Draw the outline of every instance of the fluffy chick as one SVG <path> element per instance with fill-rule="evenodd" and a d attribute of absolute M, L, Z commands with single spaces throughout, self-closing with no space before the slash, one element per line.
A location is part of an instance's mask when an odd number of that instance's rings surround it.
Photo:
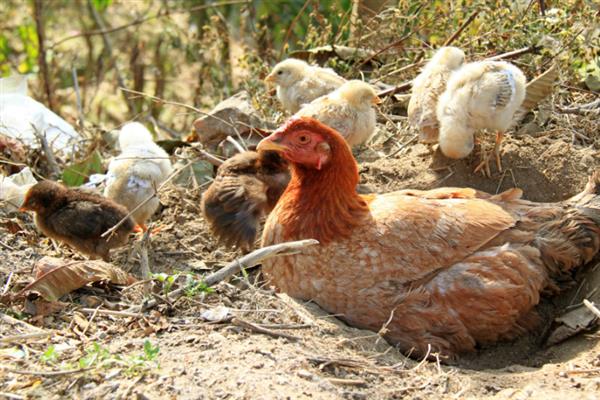
<path fill-rule="evenodd" d="M 108 262 L 110 249 L 124 245 L 127 241 L 129 233 L 133 230 L 135 225 L 131 218 L 127 218 L 112 235 L 101 237 L 103 233 L 114 226 L 126 216 L 128 212 L 126 208 L 108 199 L 90 192 L 69 189 L 60 184 L 50 181 L 41 181 L 30 188 L 26 195 L 20 211 L 35 211 L 35 224 L 42 233 L 51 238 L 65 243 L 92 258 L 100 257 Z"/>
<path fill-rule="evenodd" d="M 141 203 L 154 194 L 157 187 L 161 185 L 171 173 L 173 169 L 168 155 L 162 148 L 155 144 L 149 131 L 141 123 L 133 122 L 124 125 L 119 134 L 119 143 L 121 150 L 121 154 L 112 160 L 109 165 L 107 182 L 104 195 L 120 204 L 124 205 L 129 211 L 133 211 Z M 132 213 L 133 218 L 140 227 L 145 230 L 145 224 L 159 206 L 159 199 L 156 196 Z"/>
<path fill-rule="evenodd" d="M 351 146 L 363 144 L 371 137 L 375 129 L 376 115 L 373 106 L 382 102 L 371 85 L 359 80 L 352 80 L 345 83 L 334 91 L 313 101 L 299 110 L 293 117 L 312 117 L 329 126 L 339 132 Z"/>
<path fill-rule="evenodd" d="M 345 81 L 345 79 L 336 74 L 332 69 L 312 66 L 301 60 L 291 58 L 278 63 L 273 69 L 269 75 L 265 78 L 265 82 L 276 85 L 277 97 L 282 104 L 283 108 L 291 113 L 295 113 L 305 104 L 307 104 L 319 97 L 331 92 L 341 86 Z"/>
<path fill-rule="evenodd" d="M 496 130 L 496 141 L 494 149 L 498 170 L 502 171 L 500 156 L 500 145 L 505 131 L 511 126 L 515 113 L 519 108 L 525 97 L 526 78 L 519 68 L 507 62 L 489 61 L 481 61 L 467 64 L 452 73 L 446 89 L 440 98 L 437 107 L 437 116 L 440 123 L 439 143 L 441 151 L 448 157 L 456 159 L 466 157 L 474 148 L 474 134 L 478 129 Z M 477 166 L 476 171 L 485 167 L 485 172 L 490 176 L 489 165 L 489 155 L 484 153 L 483 161 Z"/>
<path fill-rule="evenodd" d="M 202 196 L 201 207 L 204 216 L 212 232 L 220 242 L 227 246 L 237 246 L 246 252 L 253 248 L 260 226 L 261 221 L 273 208 L 289 182 L 290 176 L 287 162 L 278 153 L 269 151 L 260 152 L 248 151 L 234 156 L 225 161 L 219 168 L 213 182 Z"/>
<path fill-rule="evenodd" d="M 437 51 L 418 76 L 413 80 L 412 87 L 412 93 L 408 107 L 408 118 L 410 125 L 419 130 L 419 141 L 426 144 L 437 143 L 439 134 L 439 124 L 436 112 L 436 108 L 439 97 L 446 88 L 446 84 L 452 72 L 457 69 L 464 63 L 465 55 L 463 51 L 455 47 L 442 47 Z"/>

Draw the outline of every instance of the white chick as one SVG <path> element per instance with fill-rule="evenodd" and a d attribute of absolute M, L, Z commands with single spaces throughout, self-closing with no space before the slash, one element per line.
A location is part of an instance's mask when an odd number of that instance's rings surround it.
<path fill-rule="evenodd" d="M 359 80 L 350 80 L 331 93 L 316 99 L 299 110 L 294 116 L 299 117 L 306 116 L 314 118 L 336 130 L 344 137 L 351 147 L 365 143 L 372 135 L 375 129 L 376 119 L 376 113 L 373 105 L 381 103 L 381 99 L 377 95 L 373 87 L 367 83 Z"/>
<path fill-rule="evenodd" d="M 283 107 L 285 109 L 291 113 L 295 113 L 305 104 L 307 104 L 319 97 L 331 92 L 341 86 L 345 81 L 345 79 L 336 74 L 332 69 L 312 66 L 301 60 L 291 58 L 278 63 L 273 69 L 269 75 L 264 79 L 266 83 L 276 84 L 277 96 Z"/>
<path fill-rule="evenodd" d="M 439 134 L 439 125 L 436 113 L 436 108 L 439 97 L 446 88 L 447 82 L 452 72 L 457 69 L 464 63 L 465 55 L 463 51 L 455 47 L 443 47 L 438 50 L 416 78 L 412 81 L 412 93 L 408 107 L 408 116 L 409 124 L 419 130 L 419 142 L 427 144 L 437 143 Z"/>
<path fill-rule="evenodd" d="M 484 129 L 496 131 L 496 140 L 494 150 L 498 171 L 502 171 L 500 156 L 500 146 L 504 133 L 513 123 L 514 116 L 525 98 L 526 77 L 519 68 L 507 62 L 495 61 L 481 61 L 467 64 L 452 73 L 445 90 L 439 100 L 437 108 L 437 115 L 440 125 L 439 140 L 440 148 L 444 155 L 456 159 L 466 157 L 474 148 L 474 134 L 476 130 Z M 475 172 L 485 167 L 484 171 L 490 177 L 489 160 L 489 154 L 484 152 L 483 161 L 476 167 Z"/>
<path fill-rule="evenodd" d="M 136 121 L 123 126 L 119 134 L 119 145 L 122 152 L 109 163 L 106 186 L 104 195 L 125 206 L 129 211 L 133 211 L 141 203 L 154 194 L 156 190 L 167 178 L 173 170 L 168 154 L 154 142 L 150 132 L 141 124 Z M 154 213 L 159 205 L 159 198 L 155 197 L 133 212 L 132 217 L 142 229 L 146 229 L 145 223 Z"/>

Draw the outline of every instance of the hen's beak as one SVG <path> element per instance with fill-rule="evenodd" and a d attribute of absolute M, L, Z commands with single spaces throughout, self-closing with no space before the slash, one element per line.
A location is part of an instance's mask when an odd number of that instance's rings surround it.
<path fill-rule="evenodd" d="M 377 105 L 382 103 L 383 101 L 380 97 L 376 96 L 372 99 L 372 104 L 373 104 Z"/>
<path fill-rule="evenodd" d="M 288 150 L 288 147 L 284 145 L 275 142 L 269 137 L 268 137 L 261 140 L 258 145 L 257 148 L 258 151 L 265 150 L 269 150 L 276 151 L 282 153 Z"/>
<path fill-rule="evenodd" d="M 26 206 L 21 206 L 18 210 L 18 211 L 23 212 L 29 211 L 28 208 L 24 207 Z"/>

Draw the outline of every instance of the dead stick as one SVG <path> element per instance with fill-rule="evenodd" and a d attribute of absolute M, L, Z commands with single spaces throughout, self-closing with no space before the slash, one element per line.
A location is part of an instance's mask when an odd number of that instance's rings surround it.
<path fill-rule="evenodd" d="M 234 325 L 249 329 L 255 332 L 263 334 L 277 338 L 283 337 L 289 340 L 296 341 L 300 339 L 295 336 L 279 332 L 276 332 L 272 330 L 256 325 L 244 320 L 234 317 L 231 322 Z"/>
<path fill-rule="evenodd" d="M 79 119 L 78 124 L 82 131 L 85 125 L 84 113 L 83 109 L 81 96 L 77 73 L 75 66 L 72 66 L 72 73 L 74 88 L 76 96 L 76 102 L 78 113 Z"/>
<path fill-rule="evenodd" d="M 596 317 L 600 318 L 600 310 L 596 307 L 594 303 L 591 302 L 584 298 L 583 303 L 592 313 L 596 315 Z"/>
<path fill-rule="evenodd" d="M 157 102 L 183 107 L 201 114 L 215 119 L 225 124 L 235 130 L 236 128 L 234 125 L 227 121 L 209 113 L 203 111 L 193 106 L 183 103 L 172 101 L 166 100 L 153 95 L 123 87 L 118 88 L 123 91 L 135 94 L 149 98 Z"/>
<path fill-rule="evenodd" d="M 34 333 L 30 333 L 28 334 L 8 336 L 0 338 L 0 343 L 4 343 L 19 342 L 24 340 L 35 339 L 49 336 L 53 335 L 53 332 L 38 332 Z"/>
<path fill-rule="evenodd" d="M 140 314 L 126 311 L 121 311 L 101 309 L 97 308 L 93 309 L 89 308 L 83 308 L 78 310 L 80 311 L 87 314 L 95 314 L 93 313 L 108 315 L 123 317 L 127 317 L 136 318 L 140 317 Z"/>
<path fill-rule="evenodd" d="M 300 253 L 303 248 L 314 245 L 319 244 L 318 240 L 312 239 L 281 243 L 261 248 L 250 253 L 239 259 L 235 260 L 220 270 L 205 277 L 202 281 L 209 287 L 214 285 L 242 270 L 242 268 L 250 268 L 259 264 L 271 257 L 296 254 Z M 148 301 L 141 305 L 131 307 L 126 311 L 134 313 L 146 310 L 155 307 L 158 303 L 156 299 Z M 179 288 L 169 293 L 167 297 L 172 303 L 185 293 L 185 288 Z"/>
<path fill-rule="evenodd" d="M 215 166 L 220 166 L 224 161 L 211 154 L 204 150 L 198 149 L 197 149 L 200 154 L 210 163 Z"/>
<path fill-rule="evenodd" d="M 516 58 L 522 55 L 534 52 L 535 52 L 540 48 L 537 46 L 529 46 L 523 48 L 501 54 L 496 56 L 491 57 L 484 59 L 487 61 L 495 61 L 505 59 L 509 59 Z"/>
<path fill-rule="evenodd" d="M 43 376 L 47 377 L 60 376 L 85 372 L 96 368 L 85 368 L 73 370 L 59 371 L 36 371 L 18 370 L 3 368 L 1 370 L 12 373 L 24 375 Z"/>
<path fill-rule="evenodd" d="M 455 33 L 451 36 L 444 42 L 443 46 L 448 46 L 456 40 L 468 25 L 470 25 L 480 12 L 480 10 L 478 9 L 472 13 L 463 23 Z"/>
<path fill-rule="evenodd" d="M 246 151 L 242 146 L 241 144 L 236 141 L 233 137 L 229 136 L 227 136 L 226 141 L 227 141 L 233 145 L 239 153 L 243 153 Z"/>
<path fill-rule="evenodd" d="M 34 134 L 38 139 L 45 155 L 49 166 L 54 177 L 58 177 L 60 174 L 60 169 L 58 165 L 54 154 L 49 145 L 44 132 L 44 134 L 41 133 L 33 123 L 30 123 Z"/>

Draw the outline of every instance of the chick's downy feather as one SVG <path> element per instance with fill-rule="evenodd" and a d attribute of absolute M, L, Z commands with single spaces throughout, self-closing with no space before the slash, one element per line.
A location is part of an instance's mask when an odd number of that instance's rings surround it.
<path fill-rule="evenodd" d="M 463 63 L 465 59 L 465 55 L 463 51 L 455 47 L 442 47 L 435 54 L 412 83 L 412 92 L 408 107 L 408 118 L 410 125 L 418 129 L 419 133 L 419 141 L 423 143 L 435 143 L 438 141 L 439 129 L 439 123 L 436 113 L 436 109 L 439 97 L 446 88 L 447 82 L 452 72 L 460 67 Z"/>
<path fill-rule="evenodd" d="M 346 81 L 331 69 L 316 66 L 312 66 L 301 60 L 289 58 L 276 65 L 265 80 L 276 85 L 277 97 L 282 104 L 283 108 L 292 113 L 296 112 L 305 104 L 307 104 L 319 97 L 331 92 L 341 86 Z"/>
<path fill-rule="evenodd" d="M 333 92 L 314 100 L 300 109 L 294 116 L 299 117 L 311 117 L 316 119 L 339 132 L 351 146 L 363 144 L 373 135 L 376 124 L 376 113 L 373 105 L 381 102 L 375 91 L 369 84 L 359 80 L 352 80 L 345 83 Z"/>
<path fill-rule="evenodd" d="M 485 129 L 493 131 L 504 132 L 511 126 L 515 113 L 519 108 L 525 97 L 526 78 L 519 68 L 507 62 L 495 61 L 482 61 L 467 64 L 452 73 L 447 85 L 446 89 L 440 98 L 437 107 L 437 116 L 440 123 L 440 133 L 439 139 L 441 151 L 447 156 L 453 158 L 462 158 L 467 156 L 472 150 L 474 146 L 474 133 L 478 130 Z"/>
<path fill-rule="evenodd" d="M 36 211 L 35 220 L 36 225 L 46 236 L 65 243 L 81 252 L 94 258 L 100 257 L 107 261 L 109 260 L 109 252 L 111 248 L 122 246 L 127 242 L 129 233 L 134 229 L 134 222 L 128 217 L 112 234 L 102 238 L 102 234 L 114 226 L 127 216 L 128 212 L 126 208 L 114 202 L 99 195 L 81 190 L 70 189 L 51 181 L 41 181 L 30 188 L 26 195 L 22 208 L 22 210 Z"/>
<path fill-rule="evenodd" d="M 263 264 L 263 273 L 278 289 L 303 300 L 313 300 L 329 312 L 340 316 L 351 325 L 378 331 L 387 323 L 387 339 L 416 356 L 426 354 L 429 346 L 447 357 L 474 350 L 476 345 L 513 337 L 534 325 L 534 307 L 538 304 L 541 292 L 554 285 L 556 278 L 570 275 L 573 269 L 591 260 L 600 247 L 600 173 L 596 173 L 582 194 L 561 204 L 541 204 L 521 200 L 521 191 L 517 189 L 494 195 L 466 188 L 441 188 L 428 191 L 406 190 L 378 195 L 361 196 L 354 191 L 358 181 L 358 170 L 349 148 L 340 135 L 313 119 L 298 119 L 292 121 L 261 142 L 259 149 L 276 149 L 291 161 L 292 177 L 286 190 L 267 220 L 262 239 L 263 246 L 294 240 L 316 238 L 321 245 L 304 249 L 300 254 L 268 259 Z M 316 159 L 320 160 L 320 169 L 313 167 Z"/>
<path fill-rule="evenodd" d="M 140 123 L 134 122 L 124 125 L 119 134 L 119 144 L 122 152 L 110 162 L 107 173 L 108 177 L 104 195 L 123 205 L 131 211 L 146 199 L 154 194 L 156 189 L 165 181 L 172 171 L 172 166 L 168 155 L 162 148 L 155 144 L 149 131 Z M 159 207 L 159 200 L 155 197 L 139 208 L 132 215 L 135 221 L 143 227 L 146 222 Z"/>
<path fill-rule="evenodd" d="M 219 168 L 213 182 L 202 196 L 201 209 L 210 229 L 220 242 L 228 246 L 236 246 L 245 251 L 252 249 L 256 240 L 263 218 L 272 210 L 289 181 L 290 176 L 287 162 L 276 152 L 260 152 L 248 151 L 234 156 L 224 162 Z"/>

